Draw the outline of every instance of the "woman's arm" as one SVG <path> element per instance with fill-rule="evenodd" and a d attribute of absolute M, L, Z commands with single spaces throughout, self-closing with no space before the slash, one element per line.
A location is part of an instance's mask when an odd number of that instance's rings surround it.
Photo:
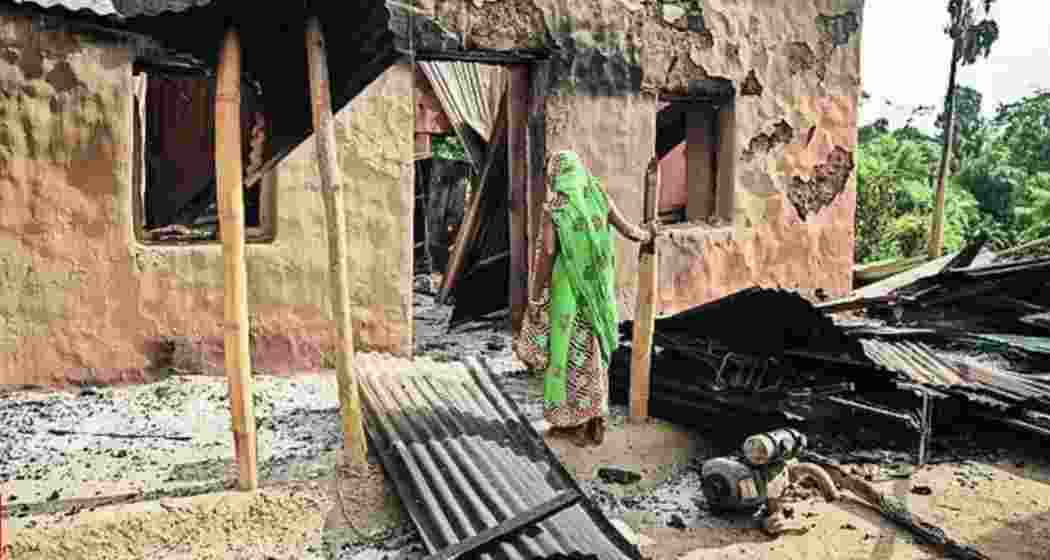
<path fill-rule="evenodd" d="M 656 224 L 648 224 L 649 228 L 644 228 L 633 224 L 626 218 L 616 205 L 611 195 L 606 190 L 606 198 L 608 202 L 609 210 L 609 222 L 625 237 L 633 241 L 643 243 L 651 242 L 657 233 L 657 228 Z M 657 180 L 657 169 L 658 161 L 655 157 L 650 163 L 646 171 L 646 178 L 645 187 L 647 191 L 650 183 Z"/>
<path fill-rule="evenodd" d="M 650 240 L 649 232 L 642 228 L 631 223 L 628 220 L 614 203 L 612 196 L 606 193 L 609 207 L 609 222 L 625 237 L 636 242 L 646 242 Z"/>

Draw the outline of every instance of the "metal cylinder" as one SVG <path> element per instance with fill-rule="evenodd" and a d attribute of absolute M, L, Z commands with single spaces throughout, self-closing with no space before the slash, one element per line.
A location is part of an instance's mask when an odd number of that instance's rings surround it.
<path fill-rule="evenodd" d="M 784 461 L 796 458 L 807 445 L 806 437 L 796 429 L 785 428 L 751 436 L 742 444 L 742 451 L 745 458 L 750 464 L 757 466 L 766 465 L 775 462 Z"/>

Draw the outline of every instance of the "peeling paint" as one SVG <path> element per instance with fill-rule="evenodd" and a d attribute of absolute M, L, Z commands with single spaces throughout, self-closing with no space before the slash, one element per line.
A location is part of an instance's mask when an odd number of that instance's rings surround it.
<path fill-rule="evenodd" d="M 59 29 L 35 30 L 29 17 L 0 13 L 0 131 L 0 384 L 51 384 L 138 381 L 147 379 L 166 340 L 184 336 L 210 341 L 221 350 L 223 306 L 222 257 L 219 245 L 172 247 L 141 246 L 134 238 L 132 213 L 132 53 L 126 47 Z M 411 352 L 411 284 L 403 281 L 410 272 L 412 239 L 401 221 L 412 209 L 411 167 L 400 163 L 412 160 L 412 72 L 401 65 L 384 74 L 336 118 L 340 168 L 349 197 L 352 307 L 359 346 L 401 353 Z M 260 370 L 280 373 L 319 366 L 320 348 L 328 344 L 333 330 L 329 305 L 324 208 L 319 194 L 305 186 L 318 180 L 312 141 L 304 142 L 265 179 L 275 193 L 276 242 L 246 247 L 254 366 Z"/>
<path fill-rule="evenodd" d="M 744 161 L 750 161 L 757 155 L 766 155 L 778 146 L 788 143 L 794 138 L 794 130 L 786 121 L 782 120 L 774 125 L 771 133 L 761 133 L 752 138 L 743 154 Z"/>
<path fill-rule="evenodd" d="M 751 70 L 741 86 L 741 95 L 746 96 L 761 96 L 763 91 L 763 85 L 760 83 L 754 70 Z"/>
<path fill-rule="evenodd" d="M 812 179 L 804 179 L 800 177 L 793 177 L 788 190 L 788 197 L 803 220 L 827 207 L 834 199 L 844 191 L 854 168 L 853 153 L 836 146 L 826 162 L 816 167 Z"/>
<path fill-rule="evenodd" d="M 797 75 L 812 70 L 817 64 L 817 55 L 807 42 L 793 42 L 788 44 L 787 49 L 788 67 L 790 75 Z"/>

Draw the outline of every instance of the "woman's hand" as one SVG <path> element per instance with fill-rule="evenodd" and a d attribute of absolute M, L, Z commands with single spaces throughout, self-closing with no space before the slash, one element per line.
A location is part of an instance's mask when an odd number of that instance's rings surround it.
<path fill-rule="evenodd" d="M 663 234 L 659 220 L 654 220 L 656 221 L 647 222 L 643 224 L 641 229 L 643 232 L 641 243 L 652 243 Z"/>

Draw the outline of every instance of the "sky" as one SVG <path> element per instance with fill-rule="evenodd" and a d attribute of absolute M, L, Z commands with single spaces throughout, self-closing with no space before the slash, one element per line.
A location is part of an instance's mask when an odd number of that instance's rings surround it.
<path fill-rule="evenodd" d="M 928 118 L 916 122 L 917 126 L 930 129 L 942 106 L 947 87 L 951 42 L 943 30 L 948 20 L 946 0 L 867 0 L 864 15 L 862 38 L 862 88 L 873 97 L 861 107 L 861 124 L 886 116 L 894 127 L 903 124 L 914 106 L 933 105 L 937 108 Z M 992 13 L 999 25 L 1000 37 L 992 47 L 991 56 L 972 66 L 960 67 L 958 82 L 975 88 L 983 94 L 983 112 L 990 117 L 1000 102 L 1009 102 L 1030 94 L 1038 87 L 1050 89 L 1050 2 L 1043 0 L 997 0 Z"/>

